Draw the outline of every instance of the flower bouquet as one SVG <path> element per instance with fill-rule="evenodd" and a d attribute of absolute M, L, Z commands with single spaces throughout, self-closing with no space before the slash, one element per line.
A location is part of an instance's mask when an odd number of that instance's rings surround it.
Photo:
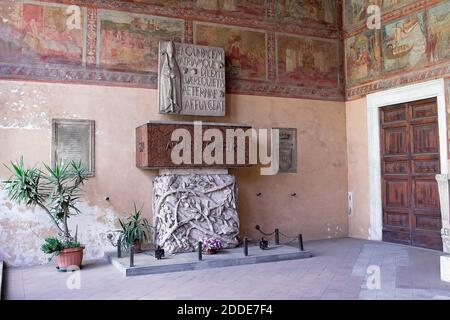
<path fill-rule="evenodd" d="M 207 254 L 216 254 L 221 248 L 222 250 L 222 242 L 219 240 L 214 238 L 210 238 L 208 239 L 203 241 L 203 252 Z"/>

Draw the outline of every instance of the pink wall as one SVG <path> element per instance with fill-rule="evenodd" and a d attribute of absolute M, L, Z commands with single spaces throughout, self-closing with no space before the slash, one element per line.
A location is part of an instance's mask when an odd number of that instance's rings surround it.
<path fill-rule="evenodd" d="M 346 122 L 347 144 L 348 170 L 348 191 L 353 193 L 353 206 L 351 215 L 349 215 L 349 236 L 359 238 L 368 238 L 369 234 L 370 219 L 369 204 L 368 148 L 367 110 L 366 103 L 366 98 L 346 102 Z"/>
<path fill-rule="evenodd" d="M 157 113 L 156 103 L 156 90 L 144 89 L 12 81 L 0 81 L 0 163 L 7 163 L 24 155 L 26 162 L 31 165 L 50 161 L 51 143 L 51 118 L 68 118 L 91 119 L 96 121 L 95 150 L 95 176 L 87 183 L 85 200 L 82 204 L 83 215 L 74 219 L 78 225 L 82 240 L 87 246 L 87 258 L 100 257 L 109 247 L 105 239 L 107 231 L 117 227 L 117 218 L 123 216 L 132 209 L 133 203 L 144 204 L 145 215 L 151 217 L 151 201 L 152 179 L 157 171 L 144 171 L 135 167 L 135 144 L 134 129 L 149 120 L 193 120 L 193 117 L 162 116 Z M 282 127 L 294 127 L 298 129 L 298 173 L 273 176 L 259 176 L 259 168 L 233 169 L 239 189 L 239 211 L 242 235 L 257 236 L 253 228 L 256 223 L 269 230 L 279 226 L 284 233 L 295 234 L 302 231 L 305 240 L 348 236 L 346 191 L 347 187 L 346 127 L 344 103 L 324 101 L 237 95 L 227 95 L 227 116 L 223 118 L 202 118 L 198 120 L 243 123 L 259 128 Z M 47 261 L 38 249 L 43 236 L 53 233 L 50 224 L 42 213 L 11 205 L 0 192 L 0 258 L 14 265 L 33 264 Z M 5 168 L 0 166 L 0 178 L 5 178 L 9 175 Z M 26 241 L 18 242 L 17 235 Z M 110 202 L 105 200 L 106 195 L 110 197 Z M 255 196 L 259 192 L 263 193 L 261 197 Z M 295 191 L 298 196 L 290 197 Z"/>

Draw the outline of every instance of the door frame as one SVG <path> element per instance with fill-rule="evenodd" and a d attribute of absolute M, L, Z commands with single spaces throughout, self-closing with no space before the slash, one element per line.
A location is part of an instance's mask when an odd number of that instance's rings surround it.
<path fill-rule="evenodd" d="M 367 95 L 367 113 L 368 135 L 369 199 L 370 220 L 369 233 L 369 239 L 381 241 L 383 224 L 382 213 L 381 170 L 380 141 L 379 108 L 386 106 L 435 97 L 437 98 L 439 141 L 440 149 L 440 162 L 441 174 L 448 174 L 447 143 L 446 109 L 445 102 L 445 83 L 444 79 L 439 79 L 382 91 Z M 442 213 L 442 202 L 441 205 L 441 218 L 445 217 Z"/>

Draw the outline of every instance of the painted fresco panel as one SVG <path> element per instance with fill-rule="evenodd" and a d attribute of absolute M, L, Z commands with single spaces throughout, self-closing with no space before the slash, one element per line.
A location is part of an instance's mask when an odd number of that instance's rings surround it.
<path fill-rule="evenodd" d="M 265 16 L 265 0 L 202 0 L 194 0 L 193 3 L 195 9 L 205 10 L 218 12 L 229 13 L 236 13 L 242 15 L 253 15 L 263 17 Z"/>
<path fill-rule="evenodd" d="M 157 5 L 171 7 L 180 7 L 184 4 L 187 3 L 185 4 L 189 3 L 188 1 L 178 0 L 124 0 L 124 1 L 136 3 L 148 4 L 153 5 Z"/>
<path fill-rule="evenodd" d="M 83 47 L 85 25 L 84 22 L 86 10 L 80 8 L 76 15 L 76 21 L 72 19 L 74 12 L 66 5 L 48 3 L 31 1 L 17 2 L 13 1 L 0 1 L 0 59 L 7 62 L 54 63 L 83 64 L 84 58 L 84 45 Z"/>
<path fill-rule="evenodd" d="M 383 65 L 385 71 L 392 71 L 409 70 L 420 67 L 426 63 L 426 29 L 424 21 L 424 12 L 419 12 L 406 17 L 383 26 L 382 29 L 383 56 Z"/>
<path fill-rule="evenodd" d="M 433 7 L 428 10 L 428 52 L 430 62 L 439 62 L 445 59 L 450 59 L 450 2 L 445 2 L 437 6 Z"/>
<path fill-rule="evenodd" d="M 276 14 L 278 18 L 285 18 L 294 20 L 303 19 L 310 19 L 314 21 L 336 25 L 337 21 L 337 16 L 338 10 L 336 1 L 323 0 L 311 1 L 285 0 L 276 0 Z"/>
<path fill-rule="evenodd" d="M 358 25 L 365 24 L 367 17 L 367 8 L 371 5 L 376 5 L 380 6 L 382 0 L 345 0 L 344 5 L 344 25 L 346 29 L 348 29 Z"/>
<path fill-rule="evenodd" d="M 382 5 L 383 11 L 388 11 L 397 9 L 405 5 L 410 4 L 417 1 L 418 0 L 383 0 L 383 7 Z"/>
<path fill-rule="evenodd" d="M 374 30 L 369 30 L 351 37 L 345 40 L 346 64 L 347 83 L 350 85 L 374 79 L 379 74 L 381 66 L 381 56 L 380 37 L 379 33 Z"/>
<path fill-rule="evenodd" d="M 266 41 L 266 32 L 254 29 L 237 27 L 230 27 L 221 25 L 204 23 L 195 23 L 194 28 L 194 40 L 196 44 L 223 47 L 225 50 L 226 68 L 227 76 L 231 78 L 235 78 L 255 80 L 266 80 L 267 76 Z"/>
<path fill-rule="evenodd" d="M 158 46 L 160 40 L 172 40 L 178 42 L 183 42 L 184 38 L 184 20 L 145 15 L 126 13 L 104 10 L 100 10 L 98 16 L 98 24 L 97 55 L 97 64 L 105 68 L 121 70 L 147 72 L 157 72 L 158 60 Z"/>
<path fill-rule="evenodd" d="M 278 80 L 282 82 L 296 83 L 302 85 L 309 86 L 336 87 L 338 84 L 338 43 L 334 41 L 321 40 L 316 38 L 303 37 L 290 35 L 277 34 L 277 44 Z"/>

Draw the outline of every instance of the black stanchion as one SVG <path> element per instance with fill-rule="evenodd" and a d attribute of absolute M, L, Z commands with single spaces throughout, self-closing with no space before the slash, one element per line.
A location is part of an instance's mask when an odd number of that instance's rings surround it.
<path fill-rule="evenodd" d="M 244 255 L 247 256 L 248 256 L 248 239 L 246 236 L 244 239 Z"/>
<path fill-rule="evenodd" d="M 299 249 L 302 251 L 304 251 L 303 241 L 302 234 L 299 234 L 298 238 L 299 244 Z"/>
<path fill-rule="evenodd" d="M 117 257 L 120 258 L 122 257 L 121 248 L 121 241 L 120 238 L 117 242 Z"/>
<path fill-rule="evenodd" d="M 198 243 L 198 260 L 201 261 L 202 259 L 202 243 L 200 240 Z"/>
<path fill-rule="evenodd" d="M 279 237 L 279 230 L 277 227 L 275 230 L 275 244 L 278 245 L 280 244 Z"/>
<path fill-rule="evenodd" d="M 132 245 L 130 248 L 130 267 L 134 267 L 134 249 Z"/>

